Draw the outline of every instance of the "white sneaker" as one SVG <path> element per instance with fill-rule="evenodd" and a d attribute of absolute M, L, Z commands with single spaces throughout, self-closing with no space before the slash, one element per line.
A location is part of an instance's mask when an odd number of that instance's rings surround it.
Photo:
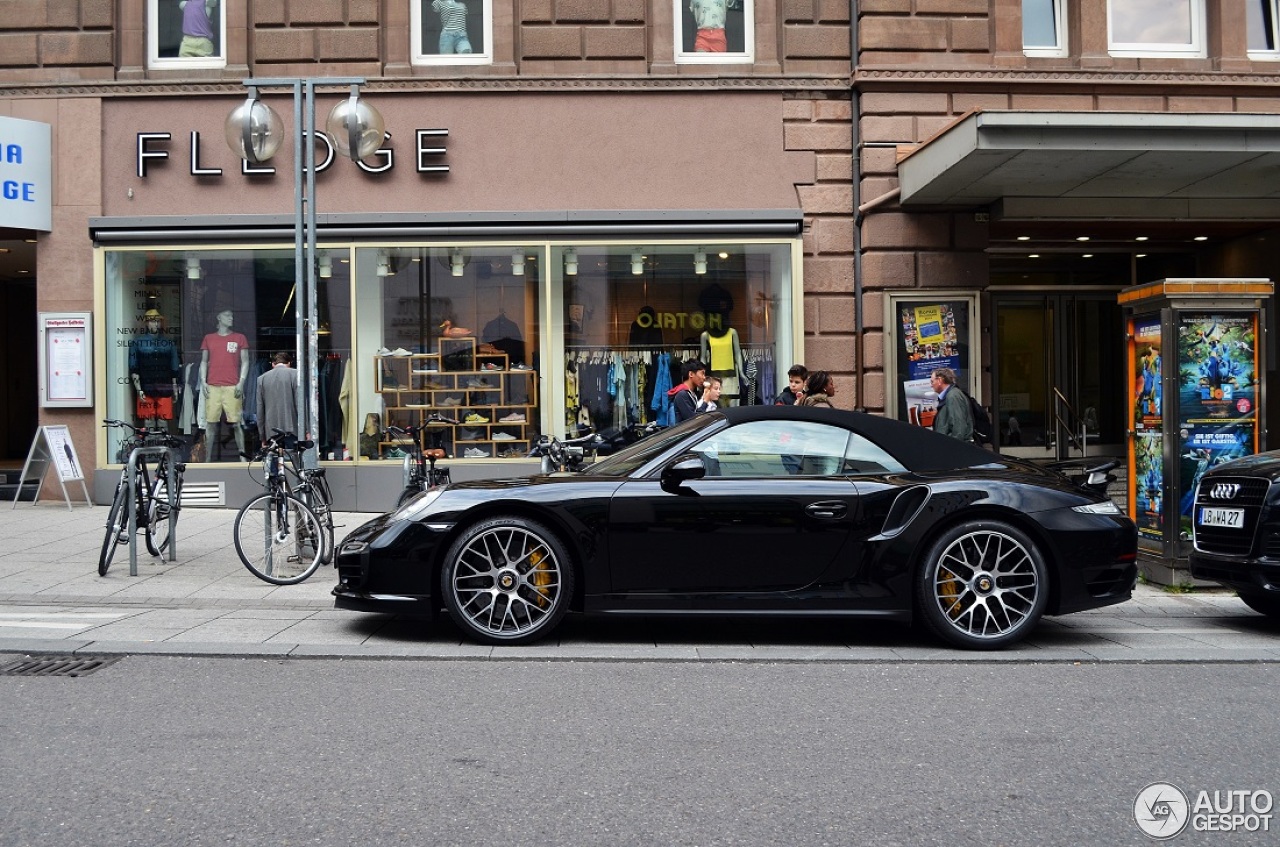
<path fill-rule="evenodd" d="M 485 450 L 478 448 L 466 448 L 464 451 L 464 458 L 487 458 L 488 454 Z"/>
<path fill-rule="evenodd" d="M 514 412 L 506 416 L 499 418 L 499 422 L 510 423 L 524 423 L 526 419 L 524 414 Z"/>
<path fill-rule="evenodd" d="M 498 441 L 510 441 L 517 440 L 515 436 L 508 433 L 498 432 L 491 435 L 491 440 Z"/>
<path fill-rule="evenodd" d="M 457 397 L 446 397 L 439 401 L 438 405 L 442 407 L 452 407 L 461 406 L 462 400 Z"/>
<path fill-rule="evenodd" d="M 393 351 L 389 355 L 397 357 L 407 357 L 413 354 L 405 348 L 398 348 Z"/>
<path fill-rule="evenodd" d="M 387 357 L 393 355 L 389 349 L 385 347 L 381 347 L 376 351 L 376 355 L 382 357 Z"/>

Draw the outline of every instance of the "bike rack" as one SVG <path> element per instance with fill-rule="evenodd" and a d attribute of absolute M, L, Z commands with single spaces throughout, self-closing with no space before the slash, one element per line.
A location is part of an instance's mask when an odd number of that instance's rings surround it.
<path fill-rule="evenodd" d="M 127 465 L 126 506 L 128 514 L 130 546 L 130 576 L 138 576 L 137 555 L 137 517 L 136 506 L 133 501 L 140 458 L 144 456 L 154 456 L 158 457 L 167 453 L 170 457 L 167 466 L 167 494 L 169 502 L 169 538 L 168 555 L 169 561 L 176 561 L 176 522 L 178 503 L 176 495 L 177 487 L 177 473 L 176 466 L 178 457 L 173 448 L 161 446 L 135 448 L 131 451 Z"/>

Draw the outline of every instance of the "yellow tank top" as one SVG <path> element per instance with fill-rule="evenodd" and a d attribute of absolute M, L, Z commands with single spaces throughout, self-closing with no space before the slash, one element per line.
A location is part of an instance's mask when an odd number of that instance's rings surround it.
<path fill-rule="evenodd" d="M 727 371 L 731 372 L 735 370 L 735 364 L 733 354 L 732 332 L 725 332 L 722 336 L 716 336 L 708 333 L 708 343 L 710 355 L 710 361 L 706 363 L 711 371 Z"/>

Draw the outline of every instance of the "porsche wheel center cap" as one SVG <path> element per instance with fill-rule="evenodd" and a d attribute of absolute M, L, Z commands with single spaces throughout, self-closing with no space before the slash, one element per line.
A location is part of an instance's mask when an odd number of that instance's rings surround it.
<path fill-rule="evenodd" d="M 516 576 L 510 571 L 504 571 L 499 574 L 497 581 L 498 587 L 505 591 L 510 591 L 516 586 Z"/>
<path fill-rule="evenodd" d="M 982 594 L 989 594 L 993 589 L 995 584 L 993 578 L 987 574 L 979 574 L 975 580 L 974 584 L 977 591 Z"/>

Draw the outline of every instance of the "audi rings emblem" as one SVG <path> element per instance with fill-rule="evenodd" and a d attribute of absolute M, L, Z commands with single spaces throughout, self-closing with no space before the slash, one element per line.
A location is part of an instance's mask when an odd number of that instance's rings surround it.
<path fill-rule="evenodd" d="M 1241 484 L 1227 483 L 1218 483 L 1213 486 L 1209 493 L 1210 498 L 1220 500 L 1227 500 L 1234 499 L 1241 488 Z"/>

